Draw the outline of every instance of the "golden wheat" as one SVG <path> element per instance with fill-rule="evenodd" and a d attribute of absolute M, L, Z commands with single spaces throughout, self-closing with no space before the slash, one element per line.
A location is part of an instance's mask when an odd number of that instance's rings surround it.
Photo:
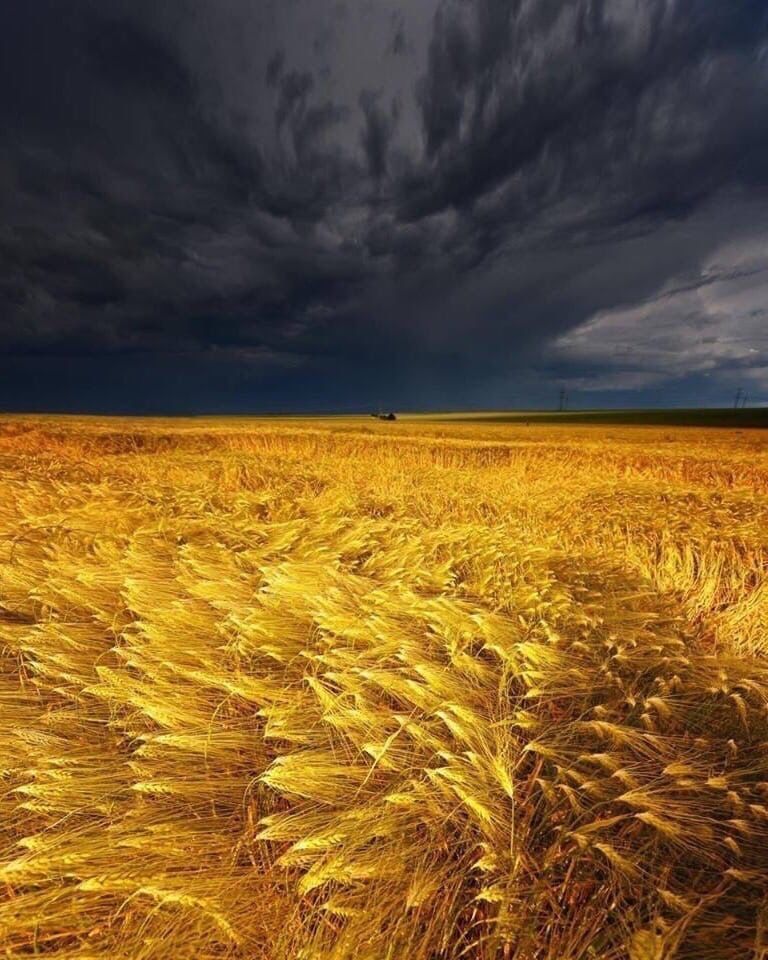
<path fill-rule="evenodd" d="M 0 420 L 0 877 L 0 945 L 6 957 L 278 960 L 739 960 L 768 957 L 768 440 L 760 431 L 448 424 L 411 421 L 153 421 L 26 417 Z"/>

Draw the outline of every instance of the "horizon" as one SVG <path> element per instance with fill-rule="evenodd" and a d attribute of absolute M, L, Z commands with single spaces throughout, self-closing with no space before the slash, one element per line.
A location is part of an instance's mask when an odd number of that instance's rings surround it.
<path fill-rule="evenodd" d="M 758 421 L 752 425 L 768 427 L 768 403 L 743 407 L 707 406 L 570 407 L 561 410 L 554 407 L 520 408 L 434 408 L 385 407 L 380 411 L 369 408 L 358 408 L 346 410 L 325 409 L 287 410 L 267 411 L 255 409 L 236 412 L 218 412 L 200 409 L 183 412 L 168 412 L 160 410 L 138 413 L 127 410 L 102 411 L 98 410 L 50 410 L 46 409 L 0 410 L 0 419 L 49 418 L 137 419 L 297 419 L 382 419 L 383 414 L 394 413 L 397 419 L 413 419 L 477 422 L 498 420 L 511 422 L 527 416 L 552 420 L 595 416 L 608 418 L 608 423 L 614 416 L 618 424 L 622 415 L 637 417 L 637 424 L 642 424 L 642 415 L 649 414 L 651 424 L 654 416 L 691 414 L 690 425 L 706 425 L 707 416 L 733 422 L 734 427 L 744 425 L 740 421 Z M 682 420 L 678 420 L 676 425 L 684 425 Z"/>

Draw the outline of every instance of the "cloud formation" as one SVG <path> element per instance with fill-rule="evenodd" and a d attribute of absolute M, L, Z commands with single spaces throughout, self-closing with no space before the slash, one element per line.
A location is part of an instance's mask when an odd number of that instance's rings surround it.
<path fill-rule="evenodd" d="M 738 265 L 759 260 L 754 218 L 765 215 L 768 162 L 768 13 L 762 1 L 661 0 L 426 0 L 422 3 L 251 2 L 83 0 L 64 8 L 54 0 L 5 5 L 0 15 L 0 398 L 6 406 L 140 407 L 148 391 L 167 405 L 171 381 L 174 408 L 365 407 L 384 391 L 392 405 L 543 403 L 563 379 L 584 390 L 615 391 L 616 402 L 705 376 L 712 401 L 739 375 L 764 386 L 765 349 L 759 343 L 763 274 Z"/>
<path fill-rule="evenodd" d="M 715 252 L 700 274 L 690 278 L 681 277 L 668 284 L 653 297 L 632 306 L 597 313 L 584 324 L 562 335 L 553 343 L 552 352 L 574 372 L 563 381 L 571 387 L 604 391 L 622 387 L 634 388 L 658 385 L 696 375 L 712 376 L 728 384 L 745 385 L 762 397 L 768 395 L 768 235 L 759 236 L 748 242 L 729 246 Z"/>

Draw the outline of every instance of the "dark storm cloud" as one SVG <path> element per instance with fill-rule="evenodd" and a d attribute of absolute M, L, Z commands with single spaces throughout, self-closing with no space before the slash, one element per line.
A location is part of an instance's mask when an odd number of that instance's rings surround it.
<path fill-rule="evenodd" d="M 768 92 L 764 48 L 767 12 L 762 3 L 731 4 L 652 2 L 641 4 L 579 0 L 569 3 L 510 4 L 504 0 L 479 0 L 474 5 L 446 3 L 439 10 L 430 44 L 428 68 L 418 90 L 428 161 L 404 184 L 403 205 L 414 218 L 451 206 L 465 207 L 501 188 L 502 192 L 490 205 L 492 215 L 506 217 L 539 212 L 543 201 L 575 197 L 583 187 L 593 192 L 592 204 L 615 216 L 678 213 L 724 183 L 759 176 L 765 169 L 768 129 L 761 120 Z"/>
<path fill-rule="evenodd" d="M 280 79 L 285 65 L 285 52 L 281 49 L 275 51 L 269 59 L 265 73 L 265 78 L 266 82 L 269 87 L 275 87 Z"/>
<path fill-rule="evenodd" d="M 288 117 L 296 113 L 304 111 L 308 97 L 314 85 L 314 78 L 309 72 L 290 71 L 281 78 L 279 86 L 280 95 L 275 116 L 276 127 L 280 128 Z"/>
<path fill-rule="evenodd" d="M 378 183 L 387 173 L 388 155 L 389 146 L 392 136 L 396 113 L 384 109 L 381 105 L 379 94 L 366 90 L 361 93 L 359 101 L 365 120 L 364 130 L 361 139 L 367 161 L 368 171 L 372 179 Z"/>
<path fill-rule="evenodd" d="M 396 11 L 392 15 L 392 24 L 393 30 L 388 49 L 390 53 L 396 56 L 401 56 L 405 54 L 407 49 L 407 42 L 405 28 L 405 19 L 402 12 Z"/>
<path fill-rule="evenodd" d="M 431 0 L 357 5 L 237 0 L 220 3 L 35 0 L 0 8 L 0 363 L 0 401 L 22 406 L 34 368 L 48 405 L 131 406 L 130 369 L 146 371 L 136 382 L 167 399 L 169 382 L 186 394 L 169 406 L 345 406 L 366 405 L 384 386 L 394 403 L 511 403 L 545 398 L 560 380 L 589 389 L 642 389 L 688 376 L 673 356 L 698 329 L 695 370 L 717 381 L 737 372 L 760 383 L 767 358 L 760 339 L 761 250 L 765 248 L 768 175 L 768 15 L 763 1 L 659 0 Z M 107 398 L 110 380 L 97 372 L 107 364 L 119 396 Z"/>

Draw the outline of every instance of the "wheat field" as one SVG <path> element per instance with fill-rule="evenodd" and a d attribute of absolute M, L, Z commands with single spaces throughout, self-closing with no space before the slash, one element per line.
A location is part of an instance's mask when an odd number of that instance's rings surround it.
<path fill-rule="evenodd" d="M 355 420 L 155 420 L 7 417 L 0 421 L 0 954 L 8 958 L 188 960 L 766 960 L 768 947 L 768 431 Z"/>

